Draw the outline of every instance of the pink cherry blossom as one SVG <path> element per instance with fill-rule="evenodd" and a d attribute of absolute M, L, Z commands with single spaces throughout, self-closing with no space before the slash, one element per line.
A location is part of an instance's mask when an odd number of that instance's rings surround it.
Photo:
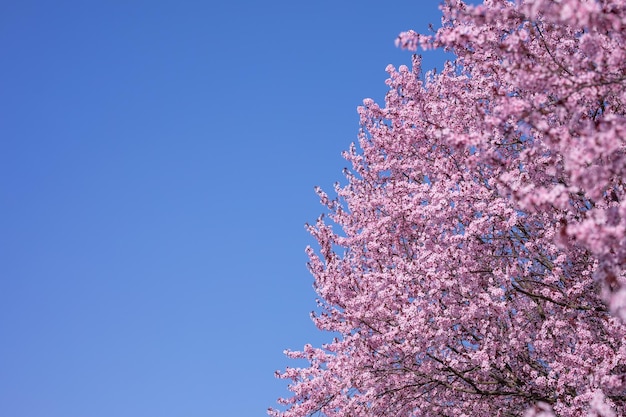
<path fill-rule="evenodd" d="M 279 400 L 286 410 L 269 410 L 271 416 L 557 416 L 562 417 L 626 415 L 626 25 L 626 0 L 532 0 L 523 1 L 487 0 L 480 6 L 469 6 L 458 0 L 447 0 L 442 7 L 443 27 L 428 37 L 409 30 L 398 37 L 397 44 L 405 49 L 444 48 L 458 57 L 441 71 L 420 79 L 420 57 L 414 56 L 412 69 L 387 67 L 389 92 L 382 106 L 367 98 L 359 109 L 361 128 L 359 143 L 344 154 L 353 167 L 346 172 L 347 185 L 335 187 L 336 198 L 317 190 L 329 213 L 308 228 L 319 244 L 319 250 L 307 249 L 321 311 L 312 318 L 320 329 L 341 335 L 319 349 L 308 345 L 300 352 L 287 352 L 290 357 L 308 360 L 309 366 L 277 373 L 279 377 L 291 380 L 292 397 Z"/>

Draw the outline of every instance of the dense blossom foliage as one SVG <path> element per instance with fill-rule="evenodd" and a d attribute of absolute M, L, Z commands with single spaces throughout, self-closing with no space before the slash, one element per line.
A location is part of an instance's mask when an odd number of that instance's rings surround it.
<path fill-rule="evenodd" d="M 492 0 L 476 7 L 452 0 L 443 4 L 443 27 L 428 36 L 406 31 L 397 40 L 406 49 L 445 47 L 457 56 L 440 72 L 420 76 L 420 59 L 414 56 L 413 68 L 388 66 L 389 88 L 384 108 L 367 99 L 359 109 L 362 127 L 359 144 L 344 155 L 353 168 L 346 171 L 347 185 L 336 187 L 336 199 L 318 191 L 330 214 L 309 228 L 320 245 L 317 253 L 309 248 L 310 264 L 322 311 L 313 318 L 319 328 L 341 335 L 320 349 L 307 345 L 302 352 L 287 352 L 290 357 L 308 360 L 309 367 L 285 369 L 279 376 L 291 380 L 292 397 L 280 400 L 286 411 L 270 410 L 272 416 L 605 416 L 626 415 L 626 107 L 626 0 L 541 0 L 512 2 Z"/>

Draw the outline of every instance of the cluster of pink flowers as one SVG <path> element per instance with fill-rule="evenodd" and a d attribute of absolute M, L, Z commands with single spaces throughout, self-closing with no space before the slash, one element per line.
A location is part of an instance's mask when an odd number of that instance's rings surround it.
<path fill-rule="evenodd" d="M 405 48 L 446 48 L 458 57 L 439 73 L 430 72 L 421 80 L 419 57 L 415 56 L 412 68 L 388 66 L 389 88 L 384 108 L 368 99 L 359 109 L 362 127 L 358 150 L 355 145 L 344 155 L 353 168 L 346 172 L 347 186 L 336 186 L 336 199 L 318 191 L 330 214 L 308 228 L 319 243 L 319 253 L 309 249 L 310 265 L 322 311 L 313 317 L 318 327 L 341 336 L 318 349 L 308 345 L 302 352 L 287 352 L 290 357 L 309 360 L 309 367 L 286 369 L 278 377 L 291 379 L 292 397 L 279 400 L 286 410 L 269 410 L 276 417 L 329 416 L 616 416 L 626 414 L 626 0 L 548 0 L 520 1 L 488 0 L 476 7 L 452 0 L 443 5 L 443 27 L 429 36 L 410 31 L 399 35 L 398 45 Z"/>

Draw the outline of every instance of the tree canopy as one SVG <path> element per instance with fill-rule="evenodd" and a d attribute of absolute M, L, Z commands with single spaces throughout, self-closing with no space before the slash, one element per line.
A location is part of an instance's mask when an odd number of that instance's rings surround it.
<path fill-rule="evenodd" d="M 328 213 L 308 228 L 319 244 L 319 251 L 308 249 L 321 311 L 312 318 L 320 329 L 341 335 L 322 347 L 309 346 L 287 356 L 308 360 L 308 367 L 287 369 L 277 375 L 291 381 L 292 397 L 279 400 L 287 409 L 268 411 L 274 417 L 330 416 L 614 416 L 626 413 L 626 162 L 626 0 L 548 0 L 520 1 L 488 0 L 476 7 L 452 0 L 443 4 L 442 28 L 426 35 L 409 30 L 398 37 L 398 45 L 409 50 L 443 48 L 457 56 L 440 71 L 421 75 L 420 58 L 414 55 L 412 68 L 388 66 L 388 90 L 383 107 L 368 98 L 359 109 L 361 124 L 359 143 L 344 154 L 352 168 L 346 171 L 347 185 L 336 185 L 334 198 L 317 189 Z"/>

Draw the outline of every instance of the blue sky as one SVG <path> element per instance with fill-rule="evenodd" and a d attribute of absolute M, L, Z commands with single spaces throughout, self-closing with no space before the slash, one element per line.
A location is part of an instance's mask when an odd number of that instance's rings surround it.
<path fill-rule="evenodd" d="M 330 190 L 346 164 L 339 154 L 355 140 L 359 128 L 356 108 L 366 96 L 381 101 L 385 92 L 386 64 L 410 64 L 410 53 L 396 49 L 393 42 L 398 33 L 411 28 L 424 32 L 439 21 L 438 1 L 249 1 L 20 1 L 3 3 L 0 15 L 0 194 L 0 415 L 15 417 L 131 417 L 262 416 L 286 390 L 286 382 L 274 379 L 273 372 L 291 364 L 282 354 L 284 348 L 298 349 L 305 343 L 321 344 L 329 338 L 316 330 L 308 317 L 316 302 L 303 248 L 314 241 L 303 228 L 323 211 L 312 188 L 317 185 Z M 425 67 L 441 66 L 442 54 L 426 54 Z"/>

